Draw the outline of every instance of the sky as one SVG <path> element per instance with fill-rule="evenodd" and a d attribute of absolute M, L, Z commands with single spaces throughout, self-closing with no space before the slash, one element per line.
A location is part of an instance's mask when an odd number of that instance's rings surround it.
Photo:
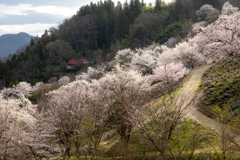
<path fill-rule="evenodd" d="M 100 0 L 0 0 L 0 36 L 4 34 L 16 34 L 20 32 L 25 32 L 33 36 L 37 35 L 41 36 L 45 30 L 51 27 L 55 27 L 65 19 L 69 18 L 77 12 L 81 6 L 87 5 L 91 2 L 95 3 Z M 155 4 L 155 0 L 144 0 L 145 3 L 150 3 Z M 124 4 L 125 0 L 112 0 L 115 4 L 119 1 Z M 167 3 L 173 0 L 163 0 Z"/>

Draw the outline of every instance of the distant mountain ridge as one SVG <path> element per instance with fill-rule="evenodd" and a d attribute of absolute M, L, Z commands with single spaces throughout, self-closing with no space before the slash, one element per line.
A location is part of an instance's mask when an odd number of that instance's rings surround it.
<path fill-rule="evenodd" d="M 0 37 L 0 57 L 5 58 L 3 57 L 7 57 L 10 53 L 13 54 L 15 53 L 18 48 L 29 43 L 30 43 L 31 37 L 33 37 L 28 34 L 23 32 L 21 32 L 17 34 L 5 34 L 1 36 Z"/>

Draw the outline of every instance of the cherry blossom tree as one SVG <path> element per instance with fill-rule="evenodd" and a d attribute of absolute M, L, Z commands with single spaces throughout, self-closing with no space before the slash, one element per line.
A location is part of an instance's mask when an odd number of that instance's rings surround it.
<path fill-rule="evenodd" d="M 142 117 L 141 116 L 142 120 L 137 126 L 143 133 L 144 138 L 148 139 L 153 145 L 160 153 L 162 155 L 164 155 L 167 149 L 168 151 L 170 143 L 170 142 L 173 135 L 176 131 L 176 127 L 182 123 L 181 119 L 182 119 L 184 114 L 182 109 L 179 109 L 179 110 L 174 107 L 172 103 L 168 103 L 168 105 L 165 101 L 164 105 L 150 109 L 147 110 L 146 115 L 145 113 Z"/>
<path fill-rule="evenodd" d="M 2 98 L 6 99 L 6 100 L 11 98 L 12 99 L 16 99 L 21 97 L 21 93 L 17 90 L 14 88 L 4 88 L 1 90 Z"/>
<path fill-rule="evenodd" d="M 133 51 L 130 50 L 130 48 L 126 49 L 125 49 L 118 51 L 115 57 L 116 61 L 119 63 L 125 63 L 130 62 L 133 54 L 134 54 Z"/>
<path fill-rule="evenodd" d="M 102 90 L 101 89 L 99 86 L 99 85 L 98 81 L 95 81 L 89 85 L 89 99 L 90 105 L 88 109 L 89 109 L 90 117 L 92 118 L 93 126 L 92 130 L 89 130 L 88 135 L 89 138 L 94 147 L 94 149 L 97 153 L 99 150 L 99 145 L 101 141 L 102 137 L 106 130 L 108 125 L 108 107 L 105 102 L 100 95 Z"/>
<path fill-rule="evenodd" d="M 58 80 L 58 84 L 61 85 L 62 85 L 66 84 L 70 82 L 70 78 L 68 76 L 64 76 L 62 77 Z"/>
<path fill-rule="evenodd" d="M 198 22 L 194 24 L 193 24 L 192 28 L 192 32 L 195 34 L 200 33 L 202 29 L 203 28 L 207 26 L 208 24 L 208 22 L 206 21 L 202 21 Z"/>
<path fill-rule="evenodd" d="M 74 145 L 77 152 L 78 151 L 83 142 L 86 137 L 86 132 L 88 132 L 87 128 L 92 128 L 90 127 L 84 127 L 84 122 L 88 123 L 90 119 L 88 115 L 90 114 L 88 110 L 89 106 L 89 97 L 88 90 L 89 82 L 83 81 L 76 81 L 62 87 L 47 94 L 49 98 L 48 97 L 48 102 L 49 108 L 47 111 L 48 120 L 47 123 L 54 127 L 55 131 L 53 132 L 54 136 L 58 139 L 58 144 L 62 149 L 63 155 L 68 157 L 70 156 L 71 146 Z"/>
<path fill-rule="evenodd" d="M 125 61 L 124 67 L 131 68 L 134 70 L 141 72 L 144 75 L 153 73 L 153 69 L 160 66 L 165 66 L 169 64 L 170 63 L 174 62 L 176 63 L 181 62 L 187 67 L 195 67 L 196 65 L 200 65 L 204 63 L 204 59 L 205 59 L 200 53 L 198 50 L 198 46 L 195 44 L 191 42 L 190 43 L 186 42 L 181 42 L 173 48 L 170 48 L 165 45 L 160 46 L 156 44 L 146 47 L 142 49 L 136 49 L 131 55 L 131 57 L 129 57 L 128 61 Z"/>
<path fill-rule="evenodd" d="M 168 47 L 171 48 L 175 47 L 175 46 L 179 41 L 177 37 L 173 37 L 169 38 L 167 42 L 163 43 Z"/>
<path fill-rule="evenodd" d="M 30 83 L 24 82 L 19 82 L 21 83 L 17 84 L 15 88 L 25 96 L 29 96 L 29 95 L 32 91 L 32 87 Z"/>
<path fill-rule="evenodd" d="M 20 121 L 25 123 L 34 121 L 34 116 L 36 113 L 37 106 L 30 104 L 32 103 L 21 94 L 21 97 L 18 99 L 9 99 L 7 100 L 3 99 L 2 98 L 0 102 L 2 107 L 1 109 L 5 112 L 4 110 L 6 109 L 8 113 L 12 118 L 13 119 L 17 121 Z"/>
<path fill-rule="evenodd" d="M 189 106 L 186 102 L 187 97 L 179 99 L 178 103 L 173 102 L 169 100 L 162 100 L 165 102 L 160 103 L 156 106 L 148 108 L 136 122 L 136 125 L 142 134 L 142 137 L 150 142 L 153 146 L 159 153 L 162 159 L 191 159 L 199 144 L 199 140 L 202 138 L 203 134 L 198 127 L 189 130 L 189 123 L 186 118 L 186 111 Z M 186 127 L 188 130 L 186 134 Z"/>
<path fill-rule="evenodd" d="M 229 1 L 227 2 L 225 2 L 223 6 L 222 10 L 221 14 L 222 12 L 222 15 L 230 15 L 234 14 L 238 12 L 239 8 L 235 7 L 232 6 Z"/>
<path fill-rule="evenodd" d="M 32 88 L 32 92 L 35 92 L 43 88 L 45 85 L 43 82 L 37 82 Z"/>
<path fill-rule="evenodd" d="M 122 65 L 124 62 L 125 66 L 127 66 L 135 70 L 137 70 L 143 73 L 144 74 L 148 74 L 152 73 L 152 69 L 156 67 L 157 67 L 157 60 L 160 54 L 164 52 L 164 51 L 168 49 L 168 47 L 164 45 L 160 46 L 158 44 L 154 43 L 154 44 L 148 46 L 141 49 L 141 48 L 134 50 L 136 51 L 132 51 L 129 49 L 125 49 L 118 52 L 115 57 L 116 61 Z"/>
<path fill-rule="evenodd" d="M 202 28 L 200 33 L 194 37 L 194 38 L 189 41 L 197 43 L 199 47 L 199 51 L 205 56 L 209 59 L 217 59 L 237 54 L 239 52 L 240 40 L 239 36 L 240 32 L 239 23 L 240 25 L 240 13 L 238 12 L 229 16 L 225 15 L 220 15 L 220 17 L 212 24 L 211 24 L 205 28 Z"/>
<path fill-rule="evenodd" d="M 14 124 L 13 126 L 11 122 L 11 118 L 9 114 L 7 112 L 5 107 L 5 111 L 1 108 L 3 107 L 1 103 L 0 108 L 1 106 L 0 113 L 0 158 L 4 160 L 8 159 L 13 154 L 16 149 L 15 145 L 14 144 L 11 140 L 12 136 L 15 136 L 16 133 L 14 129 Z"/>
<path fill-rule="evenodd" d="M 216 9 L 211 6 L 213 5 L 206 4 L 204 5 L 200 8 L 200 9 L 196 11 L 196 14 L 198 18 L 198 20 L 203 20 L 207 19 L 207 15 L 209 15 L 211 13 L 215 12 Z"/>
<path fill-rule="evenodd" d="M 114 66 L 115 64 L 116 66 L 116 62 L 112 61 L 111 62 L 107 62 L 103 64 L 99 65 L 94 68 L 95 67 L 88 67 L 88 68 L 87 72 L 83 72 L 79 75 L 76 76 L 76 80 L 85 80 L 90 82 L 93 79 L 98 79 L 102 77 L 103 75 L 104 77 L 105 72 L 107 72 L 111 70 Z"/>
<path fill-rule="evenodd" d="M 61 88 L 65 91 L 63 93 L 65 96 L 66 92 L 70 92 L 76 96 L 76 92 L 81 94 L 83 96 L 78 96 L 76 103 L 70 98 L 65 99 L 61 104 L 69 109 L 70 107 L 67 103 L 71 103 L 71 107 L 77 105 L 82 104 L 81 106 L 85 106 L 85 110 L 88 114 L 88 116 L 91 115 L 93 123 L 93 130 L 88 131 L 89 138 L 94 145 L 95 150 L 96 148 L 97 150 L 102 136 L 105 130 L 107 125 L 111 125 L 118 132 L 121 137 L 123 143 L 127 148 L 130 135 L 131 131 L 134 125 L 134 121 L 138 112 L 139 107 L 144 103 L 145 95 L 149 87 L 149 85 L 147 81 L 147 77 L 143 76 L 137 71 L 127 68 L 122 68 L 118 66 L 111 71 L 104 74 L 104 76 L 98 79 L 92 79 L 90 83 L 83 80 L 73 82 Z M 60 106 L 57 101 L 51 106 Z M 63 116 L 72 117 L 69 115 L 65 115 Z M 57 94 L 60 98 L 61 97 L 58 92 Z M 53 97 L 50 99 L 58 99 Z M 62 109 L 65 107 L 61 106 L 60 108 Z M 63 113 L 67 113 L 66 109 Z M 55 117 L 52 113 L 51 117 Z M 50 95 L 55 92 L 57 91 L 53 91 Z M 86 113 L 84 117 L 87 117 Z M 77 114 L 76 110 L 74 113 Z"/>
<path fill-rule="evenodd" d="M 45 123 L 44 127 L 41 125 L 45 118 L 39 114 L 37 112 L 36 106 L 32 105 L 31 102 L 22 95 L 22 99 L 10 99 L 6 100 L 1 97 L 0 102 L 0 156 L 3 159 L 31 159 L 48 158 L 53 156 L 53 151 L 51 147 L 47 143 L 49 130 L 53 129 Z"/>
<path fill-rule="evenodd" d="M 131 58 L 130 56 L 127 62 L 126 60 L 123 66 L 126 68 L 132 68 L 132 69 L 140 72 L 144 75 L 154 74 L 153 73 L 153 69 L 159 67 L 168 65 L 168 64 L 173 62 L 177 63 L 181 62 L 185 67 L 192 68 L 205 63 L 205 58 L 204 56 L 200 54 L 198 45 L 192 42 L 181 42 L 173 48 L 170 48 L 165 45 L 160 46 L 156 44 L 146 47 L 142 49 L 137 49 L 131 54 Z M 118 52 L 121 53 L 123 52 Z"/>
<path fill-rule="evenodd" d="M 132 67 L 141 72 L 144 74 L 151 74 L 153 69 L 153 68 L 157 67 L 157 60 L 158 56 L 155 52 L 151 50 L 146 50 L 148 51 L 138 51 L 132 58 L 131 64 L 133 65 Z"/>
<path fill-rule="evenodd" d="M 137 117 L 139 117 L 139 113 L 145 102 L 146 98 L 146 93 L 149 89 L 149 85 L 147 81 L 147 77 L 143 76 L 139 72 L 129 69 L 125 70 L 118 65 L 114 70 L 108 73 L 97 82 L 96 80 L 94 83 L 98 83 L 100 94 L 99 94 L 108 108 L 108 118 L 110 123 L 112 127 L 116 129 L 117 133 L 119 134 L 124 145 L 126 150 L 127 149 L 132 129 L 134 126 L 134 122 Z"/>
<path fill-rule="evenodd" d="M 185 42 L 181 42 L 183 43 L 179 43 L 176 47 L 175 50 L 177 53 L 178 60 L 186 67 L 188 68 L 192 68 L 192 69 L 196 67 L 197 66 L 201 65 L 205 63 L 205 57 L 201 54 L 200 54 L 198 45 L 196 43 L 192 44 Z"/>
<path fill-rule="evenodd" d="M 53 145 L 56 141 L 56 139 L 52 133 L 53 133 L 55 129 L 53 125 L 52 127 L 51 124 L 47 123 L 47 119 L 43 110 L 41 112 L 36 114 L 35 116 L 35 120 L 31 123 L 27 123 L 24 127 L 25 129 L 20 131 L 19 133 L 21 133 L 15 141 L 17 145 L 27 157 L 32 157 L 35 159 L 49 158 L 57 156 L 60 154 L 53 149 Z"/>
<path fill-rule="evenodd" d="M 52 83 L 57 82 L 58 78 L 56 77 L 51 77 L 48 81 L 48 83 Z"/>
<path fill-rule="evenodd" d="M 130 68 L 140 72 L 145 75 L 146 74 L 152 74 L 152 70 L 158 66 L 163 64 L 159 63 L 161 62 L 165 64 L 165 63 L 173 60 L 174 59 L 174 55 L 172 59 L 171 55 L 172 55 L 176 53 L 171 54 L 173 53 L 169 52 L 171 53 L 167 52 L 171 49 L 164 45 L 160 46 L 156 44 L 152 44 L 154 45 L 151 45 L 142 49 L 136 49 L 133 56 L 132 57 L 130 65 Z M 166 56 L 168 55 L 166 54 L 170 54 L 170 56 Z"/>
<path fill-rule="evenodd" d="M 149 77 L 149 81 L 152 85 L 158 82 L 160 82 L 164 85 L 167 85 L 171 83 L 172 82 L 179 80 L 179 78 L 183 77 L 186 73 L 185 72 L 186 69 L 184 68 L 182 63 L 179 63 L 175 64 L 174 62 L 165 66 L 161 66 L 154 69 L 153 71 L 153 75 L 150 75 Z"/>
<path fill-rule="evenodd" d="M 104 73 L 104 68 L 102 67 L 92 68 L 94 67 L 88 67 L 88 68 L 87 72 L 84 72 L 79 75 L 76 76 L 76 79 L 79 80 L 84 79 L 82 80 L 91 81 L 93 79 L 98 79 L 103 76 L 105 72 Z"/>
<path fill-rule="evenodd" d="M 32 91 L 32 89 L 31 84 L 30 84 L 26 82 L 20 82 L 20 83 L 15 86 L 15 85 L 11 88 L 4 88 L 1 92 L 4 99 L 15 98 L 13 99 L 20 98 L 22 97 L 21 93 L 22 94 L 25 96 L 29 96 Z"/>

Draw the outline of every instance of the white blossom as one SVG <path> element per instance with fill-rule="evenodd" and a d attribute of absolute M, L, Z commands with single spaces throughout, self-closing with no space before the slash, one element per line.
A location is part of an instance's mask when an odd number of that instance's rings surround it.
<path fill-rule="evenodd" d="M 211 6 L 213 5 L 206 4 L 204 5 L 200 8 L 200 9 L 196 11 L 196 15 L 198 16 L 198 20 L 205 20 L 207 17 L 207 15 L 216 11 L 216 9 Z"/>
<path fill-rule="evenodd" d="M 133 51 L 132 51 L 128 48 L 129 49 L 125 49 L 118 51 L 115 57 L 116 61 L 119 63 L 123 63 L 130 62 L 133 54 L 134 54 Z"/>
<path fill-rule="evenodd" d="M 167 42 L 163 43 L 168 47 L 171 48 L 175 47 L 175 46 L 179 41 L 177 37 L 173 37 L 169 38 Z"/>
<path fill-rule="evenodd" d="M 209 59 L 217 59 L 222 58 L 226 56 L 233 55 L 237 54 L 239 52 L 240 40 L 239 36 L 240 32 L 240 13 L 238 12 L 235 14 L 229 15 L 220 15 L 218 19 L 213 23 L 209 25 L 193 38 L 194 39 L 188 40 L 191 42 L 195 42 L 199 46 L 199 50 L 203 55 Z"/>
<path fill-rule="evenodd" d="M 32 91 L 32 89 L 31 84 L 30 84 L 26 82 L 20 82 L 19 84 L 15 86 L 15 85 L 11 88 L 4 88 L 1 92 L 4 99 L 14 98 L 13 99 L 21 98 L 21 94 L 23 94 L 25 96 L 29 96 Z"/>
<path fill-rule="evenodd" d="M 225 2 L 223 6 L 222 10 L 221 14 L 222 12 L 222 15 L 231 15 L 237 13 L 239 9 L 238 7 L 234 7 L 230 4 L 229 0 L 228 2 Z"/>

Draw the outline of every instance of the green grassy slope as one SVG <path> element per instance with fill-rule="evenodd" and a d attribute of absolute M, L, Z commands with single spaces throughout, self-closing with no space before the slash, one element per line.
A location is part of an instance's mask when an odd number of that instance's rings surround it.
<path fill-rule="evenodd" d="M 240 56 L 235 56 L 237 57 L 227 58 L 218 62 L 208 69 L 204 75 L 203 80 L 201 84 L 199 90 L 203 91 L 204 95 L 203 99 L 209 106 L 213 105 L 217 105 L 221 107 L 225 104 L 231 101 L 233 104 L 234 109 L 239 108 L 240 108 Z"/>

